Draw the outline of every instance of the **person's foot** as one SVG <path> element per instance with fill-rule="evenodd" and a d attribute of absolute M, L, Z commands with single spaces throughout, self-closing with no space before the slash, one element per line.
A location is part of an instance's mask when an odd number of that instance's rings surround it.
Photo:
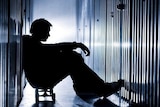
<path fill-rule="evenodd" d="M 107 83 L 105 84 L 105 88 L 104 92 L 102 96 L 107 97 L 115 93 L 121 89 L 122 86 L 123 88 L 124 84 L 124 80 L 120 79 L 120 80 L 117 81 L 119 82 L 115 82 Z"/>

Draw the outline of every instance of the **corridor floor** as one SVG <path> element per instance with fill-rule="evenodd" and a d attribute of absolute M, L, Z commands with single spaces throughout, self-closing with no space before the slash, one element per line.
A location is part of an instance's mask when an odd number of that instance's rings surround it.
<path fill-rule="evenodd" d="M 72 84 L 73 86 L 71 78 L 68 75 L 68 77 L 61 81 L 58 85 L 54 87 L 54 92 L 56 95 L 56 99 L 55 103 L 50 102 L 52 101 L 47 101 L 39 102 L 39 107 L 115 107 L 119 107 L 118 104 L 119 99 L 113 95 L 109 96 L 105 102 L 101 103 L 101 102 L 99 103 L 95 106 L 94 103 L 100 99 L 98 98 L 90 99 L 85 101 L 76 95 L 73 89 Z M 35 103 L 35 89 L 33 88 L 27 83 L 27 84 L 24 90 L 24 95 L 21 102 L 20 101 L 19 107 L 37 107 L 37 105 Z M 123 107 L 127 107 L 127 104 L 125 103 L 123 103 Z M 112 100 L 115 104 L 111 103 L 110 100 Z M 116 103 L 116 101 L 117 102 L 117 106 Z"/>

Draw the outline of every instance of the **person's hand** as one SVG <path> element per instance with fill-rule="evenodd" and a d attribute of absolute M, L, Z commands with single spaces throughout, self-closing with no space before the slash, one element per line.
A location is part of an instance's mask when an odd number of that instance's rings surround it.
<path fill-rule="evenodd" d="M 84 52 L 86 56 L 89 56 L 90 54 L 90 50 L 88 49 L 89 48 L 84 45 L 85 44 L 79 43 L 77 43 L 77 46 L 82 49 L 83 53 Z"/>

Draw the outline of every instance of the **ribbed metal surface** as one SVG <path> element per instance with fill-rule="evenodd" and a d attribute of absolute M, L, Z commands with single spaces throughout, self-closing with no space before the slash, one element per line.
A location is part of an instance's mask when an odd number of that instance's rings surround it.
<path fill-rule="evenodd" d="M 126 80 L 125 88 L 122 88 L 120 95 L 127 100 L 130 104 L 135 103 L 146 105 L 150 107 L 159 107 L 159 82 L 160 60 L 160 24 L 160 11 L 159 13 L 160 1 L 158 0 L 97 0 L 83 0 L 83 2 L 79 1 L 80 8 L 79 21 L 79 25 L 78 40 L 79 40 L 87 44 L 90 48 L 91 52 L 91 56 L 88 58 L 86 58 L 86 62 L 93 68 L 95 72 L 101 76 L 106 82 L 114 81 L 121 78 Z M 124 4 L 124 10 L 122 4 Z"/>
<path fill-rule="evenodd" d="M 126 85 L 127 88 L 122 91 L 122 96 L 131 102 L 139 103 L 141 104 L 142 103 L 151 107 L 159 107 L 159 65 L 160 67 L 159 62 L 160 62 L 159 57 L 159 41 L 160 37 L 158 31 L 159 26 L 158 23 L 159 15 L 158 17 L 159 1 L 157 0 L 131 0 L 133 1 L 124 0 L 124 4 L 129 7 L 125 9 L 123 13 L 122 38 L 122 61 L 121 59 L 122 65 L 122 78 L 123 78 L 128 82 Z M 128 45 L 127 47 L 124 45 Z"/>
<path fill-rule="evenodd" d="M 21 58 L 20 38 L 21 34 L 21 0 L 0 0 L 0 107 L 14 107 L 20 99 L 22 95 L 21 82 Z"/>
<path fill-rule="evenodd" d="M 7 104 L 6 98 L 7 92 L 6 87 L 7 89 L 6 80 L 7 72 L 5 72 L 7 69 L 7 46 L 6 42 L 9 40 L 7 40 L 8 36 L 8 26 L 7 28 L 8 22 L 8 1 L 6 0 L 1 0 L 0 3 L 0 97 L 1 95 L 0 100 L 0 107 L 6 107 L 6 102 Z"/>

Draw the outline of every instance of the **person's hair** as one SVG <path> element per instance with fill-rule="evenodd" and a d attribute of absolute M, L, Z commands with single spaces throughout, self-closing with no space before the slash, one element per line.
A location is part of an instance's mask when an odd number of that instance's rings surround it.
<path fill-rule="evenodd" d="M 30 32 L 32 34 L 40 31 L 53 25 L 50 23 L 50 22 L 43 18 L 39 18 L 41 19 L 37 19 L 34 21 L 33 22 L 31 25 Z"/>

